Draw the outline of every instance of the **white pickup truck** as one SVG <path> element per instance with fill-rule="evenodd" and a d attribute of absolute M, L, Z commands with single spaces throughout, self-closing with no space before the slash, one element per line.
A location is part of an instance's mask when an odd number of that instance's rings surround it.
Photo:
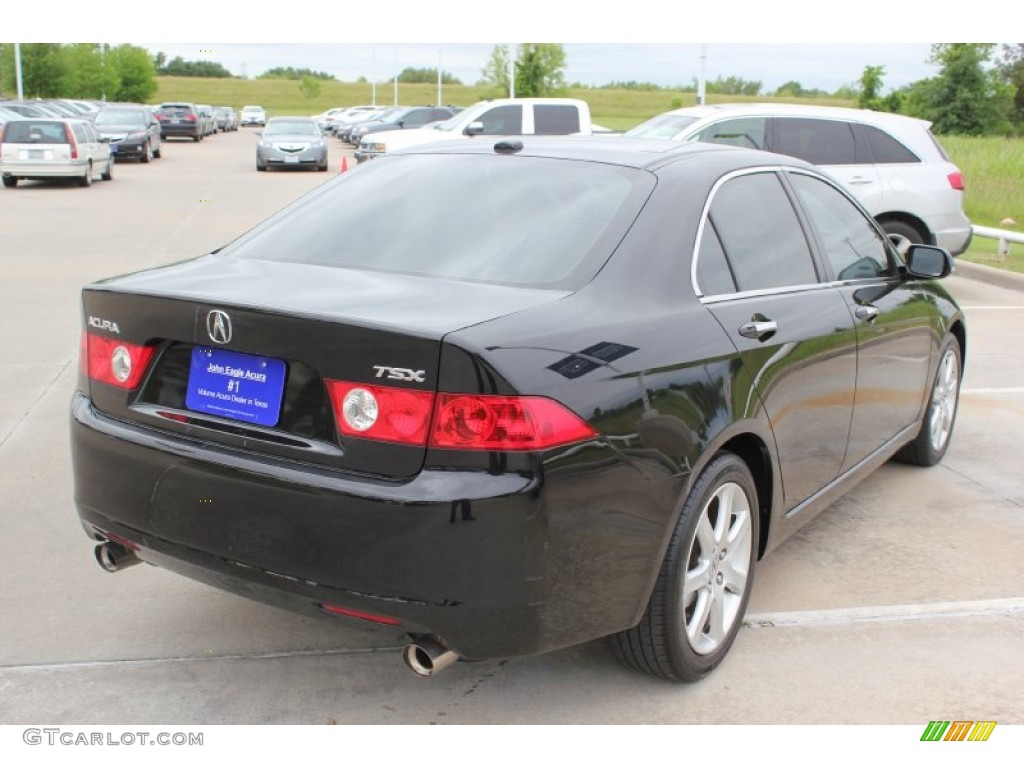
<path fill-rule="evenodd" d="M 516 135 L 589 135 L 593 132 L 588 104 L 582 100 L 563 98 L 522 98 L 518 99 L 499 99 L 480 102 L 458 113 L 448 120 L 420 129 L 386 131 L 366 135 L 354 156 L 361 162 L 383 154 L 415 145 L 460 139 L 473 136 Z"/>

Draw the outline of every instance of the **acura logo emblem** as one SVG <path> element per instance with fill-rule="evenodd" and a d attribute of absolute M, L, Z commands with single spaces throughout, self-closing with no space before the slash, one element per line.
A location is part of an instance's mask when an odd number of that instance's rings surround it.
<path fill-rule="evenodd" d="M 206 324 L 207 332 L 211 340 L 219 344 L 225 344 L 229 343 L 232 337 L 232 330 L 231 321 L 228 315 L 224 312 L 220 310 L 212 310 L 207 315 Z"/>

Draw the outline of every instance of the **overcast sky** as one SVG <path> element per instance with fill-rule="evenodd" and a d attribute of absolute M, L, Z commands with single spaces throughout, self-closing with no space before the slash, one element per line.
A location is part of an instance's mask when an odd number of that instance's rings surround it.
<path fill-rule="evenodd" d="M 469 85 L 478 81 L 495 43 L 444 44 L 440 43 L 291 43 L 287 44 L 207 43 L 140 43 L 153 52 L 162 51 L 170 58 L 205 59 L 219 62 L 236 75 L 255 77 L 273 67 L 307 68 L 328 73 L 346 82 L 363 76 L 383 81 L 406 67 L 437 67 L 440 56 L 441 67 Z M 707 43 L 707 78 L 734 76 L 762 82 L 765 93 L 792 79 L 809 88 L 818 88 L 831 92 L 858 79 L 866 65 L 884 65 L 886 88 L 898 87 L 935 74 L 937 68 L 928 64 L 929 44 L 775 44 Z M 659 44 L 566 43 L 566 81 L 599 86 L 614 81 L 643 81 L 665 86 L 688 84 L 699 75 L 701 48 L 699 43 Z"/>
<path fill-rule="evenodd" d="M 356 3 L 247 0 L 244 4 L 193 0 L 179 0 L 160 6 L 141 4 L 130 13 L 26 13 L 5 15 L 0 37 L 6 41 L 127 42 L 188 59 L 208 59 L 220 62 L 235 74 L 253 77 L 272 67 L 289 66 L 325 71 L 345 81 L 364 76 L 383 81 L 407 66 L 436 67 L 440 51 L 442 68 L 468 83 L 476 83 L 495 43 L 556 42 L 564 44 L 567 55 L 566 80 L 593 85 L 632 80 L 688 86 L 699 73 L 701 42 L 707 43 L 707 78 L 734 76 L 761 81 L 766 94 L 788 80 L 829 91 L 858 80 L 866 64 L 884 66 L 886 90 L 936 74 L 937 68 L 927 63 L 931 42 L 991 39 L 995 34 L 1020 32 L 1021 11 L 1003 0 L 975 0 L 955 7 L 933 5 L 927 14 L 920 3 L 867 0 L 843 3 L 818 0 L 739 0 L 704 4 L 643 0 L 613 3 L 546 0 L 360 0 Z M 172 42 L 138 43 L 139 38 Z"/>

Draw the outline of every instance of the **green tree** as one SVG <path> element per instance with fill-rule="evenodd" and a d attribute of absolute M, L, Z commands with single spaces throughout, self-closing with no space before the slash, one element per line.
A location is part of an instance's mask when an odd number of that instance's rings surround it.
<path fill-rule="evenodd" d="M 399 82 L 406 83 L 436 83 L 438 78 L 437 68 L 420 68 L 406 67 L 398 76 Z M 442 71 L 441 75 L 443 84 L 458 85 L 463 84 L 460 80 L 452 74 L 446 71 Z"/>
<path fill-rule="evenodd" d="M 1024 130 L 1024 42 L 1011 45 L 1004 45 L 1002 51 L 1002 58 L 998 68 L 999 73 L 1003 80 L 1013 91 L 1013 102 L 1010 113 L 1010 119 L 1017 131 Z"/>
<path fill-rule="evenodd" d="M 793 98 L 803 96 L 805 93 L 804 89 L 798 81 L 788 81 L 775 90 L 774 95 L 777 97 L 784 97 Z"/>
<path fill-rule="evenodd" d="M 157 93 L 156 72 L 154 63 L 147 50 L 130 44 L 123 44 L 106 51 L 106 57 L 111 59 L 120 81 L 116 93 L 107 95 L 110 100 L 117 101 L 146 103 Z"/>
<path fill-rule="evenodd" d="M 555 95 L 565 91 L 564 70 L 567 63 L 563 47 L 559 44 L 523 44 L 519 46 L 515 73 L 516 95 L 522 97 L 538 97 Z"/>
<path fill-rule="evenodd" d="M 275 67 L 260 74 L 257 79 L 278 79 L 301 80 L 306 77 L 311 77 L 318 80 L 335 80 L 334 76 L 322 71 L 316 71 L 306 68 L 282 67 Z"/>
<path fill-rule="evenodd" d="M 1013 97 L 1010 86 L 1003 82 L 995 69 L 985 69 L 995 47 L 990 44 L 974 44 L 958 43 L 933 45 L 930 61 L 941 66 L 939 76 L 913 84 L 907 101 L 910 111 L 933 122 L 933 130 L 939 134 L 976 135 L 1005 133 L 1009 128 L 1009 118 Z"/>
<path fill-rule="evenodd" d="M 69 97 L 93 99 L 111 98 L 120 89 L 121 79 L 113 56 L 106 56 L 106 46 L 95 43 L 76 43 L 64 46 L 63 50 L 68 70 L 62 94 Z"/>
<path fill-rule="evenodd" d="M 70 66 L 60 44 L 42 43 L 27 43 L 20 46 L 24 94 L 26 98 L 52 98 L 66 95 L 63 91 L 70 73 Z M 15 88 L 15 73 L 13 53 L 13 43 L 10 47 L 10 66 L 4 68 L 5 88 L 9 87 L 13 92 Z"/>
<path fill-rule="evenodd" d="M 176 56 L 158 70 L 158 74 L 170 76 L 226 78 L 233 77 L 232 73 L 219 63 L 210 61 L 198 60 L 185 60 L 180 56 Z"/>
<path fill-rule="evenodd" d="M 309 100 L 313 100 L 320 95 L 322 88 L 320 80 L 312 75 L 305 75 L 299 82 L 298 88 L 304 97 Z"/>
<path fill-rule="evenodd" d="M 877 110 L 882 108 L 881 92 L 885 70 L 884 66 L 875 66 L 867 65 L 864 69 L 860 79 L 860 93 L 858 99 L 858 104 L 861 108 Z"/>
<path fill-rule="evenodd" d="M 511 58 L 510 48 L 506 45 L 496 45 L 493 49 L 486 65 L 483 70 L 480 84 L 491 87 L 492 95 L 507 96 L 509 92 L 508 64 Z"/>

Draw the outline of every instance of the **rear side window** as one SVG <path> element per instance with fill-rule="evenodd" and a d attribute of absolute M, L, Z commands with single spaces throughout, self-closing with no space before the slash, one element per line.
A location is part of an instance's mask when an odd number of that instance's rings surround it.
<path fill-rule="evenodd" d="M 697 265 L 697 282 L 703 295 L 707 296 L 712 295 L 730 294 L 736 292 L 736 285 L 720 241 L 710 219 L 706 223 L 702 234 Z"/>
<path fill-rule="evenodd" d="M 917 163 L 921 160 L 904 145 L 888 134 L 873 126 L 863 125 L 862 127 L 875 162 L 881 164 Z"/>
<path fill-rule="evenodd" d="M 818 280 L 809 246 L 788 196 L 774 173 L 757 173 L 740 176 L 726 181 L 715 194 L 710 209 L 710 217 L 740 291 L 752 291 L 815 284 Z M 706 248 L 702 237 L 701 252 Z"/>
<path fill-rule="evenodd" d="M 64 123 L 49 121 L 12 121 L 6 125 L 3 136 L 4 143 L 43 144 L 68 144 Z"/>
<path fill-rule="evenodd" d="M 775 118 L 776 124 L 773 151 L 799 158 L 816 165 L 849 165 L 858 163 L 855 140 L 851 125 L 843 121 L 797 118 Z"/>
<path fill-rule="evenodd" d="M 535 133 L 547 135 L 564 135 L 580 132 L 579 110 L 571 105 L 534 105 L 534 114 Z"/>

